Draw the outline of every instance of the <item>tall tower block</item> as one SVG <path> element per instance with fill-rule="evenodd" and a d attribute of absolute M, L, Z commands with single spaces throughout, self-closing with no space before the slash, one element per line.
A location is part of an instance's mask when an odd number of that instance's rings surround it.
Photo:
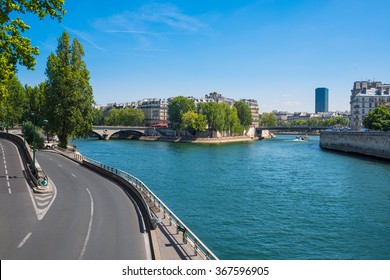
<path fill-rule="evenodd" d="M 324 112 L 328 112 L 328 98 L 329 92 L 328 88 L 316 88 L 315 91 L 315 113 Z"/>

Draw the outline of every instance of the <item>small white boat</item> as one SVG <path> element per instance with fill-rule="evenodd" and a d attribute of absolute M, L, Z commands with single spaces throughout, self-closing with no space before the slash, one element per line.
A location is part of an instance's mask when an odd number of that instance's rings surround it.
<path fill-rule="evenodd" d="M 308 141 L 306 140 L 310 137 L 306 136 L 298 136 L 293 140 L 296 141 Z"/>

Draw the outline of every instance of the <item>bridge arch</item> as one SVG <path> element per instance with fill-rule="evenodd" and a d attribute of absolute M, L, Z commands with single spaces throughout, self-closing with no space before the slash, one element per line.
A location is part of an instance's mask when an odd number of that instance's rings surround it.
<path fill-rule="evenodd" d="M 95 126 L 92 131 L 92 133 L 98 137 L 99 139 L 108 140 L 114 135 L 122 134 L 129 137 L 131 136 L 136 137 L 145 136 L 145 131 L 149 128 L 145 127 L 123 127 L 103 126 Z"/>

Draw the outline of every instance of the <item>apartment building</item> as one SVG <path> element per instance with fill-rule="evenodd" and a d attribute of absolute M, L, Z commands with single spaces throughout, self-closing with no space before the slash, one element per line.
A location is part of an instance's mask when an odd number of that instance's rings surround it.
<path fill-rule="evenodd" d="M 384 84 L 379 81 L 374 82 L 370 81 L 356 81 L 351 92 L 350 104 L 351 112 L 351 128 L 354 130 L 360 130 L 363 126 L 363 118 L 372 110 L 380 105 L 385 104 L 390 102 L 390 84 Z"/>

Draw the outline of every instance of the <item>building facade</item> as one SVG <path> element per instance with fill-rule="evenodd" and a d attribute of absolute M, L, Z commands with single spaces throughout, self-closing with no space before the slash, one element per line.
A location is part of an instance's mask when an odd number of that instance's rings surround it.
<path fill-rule="evenodd" d="M 356 81 L 351 92 L 350 104 L 351 108 L 351 128 L 354 130 L 360 130 L 363 126 L 363 118 L 372 110 L 380 105 L 384 105 L 390 102 L 390 84 L 383 84 L 382 82 L 360 81 Z"/>
<path fill-rule="evenodd" d="M 324 112 L 328 112 L 328 102 L 329 92 L 328 88 L 316 88 L 315 91 L 315 113 Z"/>
<path fill-rule="evenodd" d="M 148 98 L 143 100 L 141 104 L 137 107 L 140 109 L 144 112 L 145 124 L 145 125 L 150 126 L 167 126 L 168 124 L 168 104 L 166 99 L 154 98 Z"/>
<path fill-rule="evenodd" d="M 244 102 L 248 105 L 251 110 L 252 118 L 252 125 L 256 127 L 259 125 L 259 108 L 257 100 L 251 99 L 243 99 Z"/>

